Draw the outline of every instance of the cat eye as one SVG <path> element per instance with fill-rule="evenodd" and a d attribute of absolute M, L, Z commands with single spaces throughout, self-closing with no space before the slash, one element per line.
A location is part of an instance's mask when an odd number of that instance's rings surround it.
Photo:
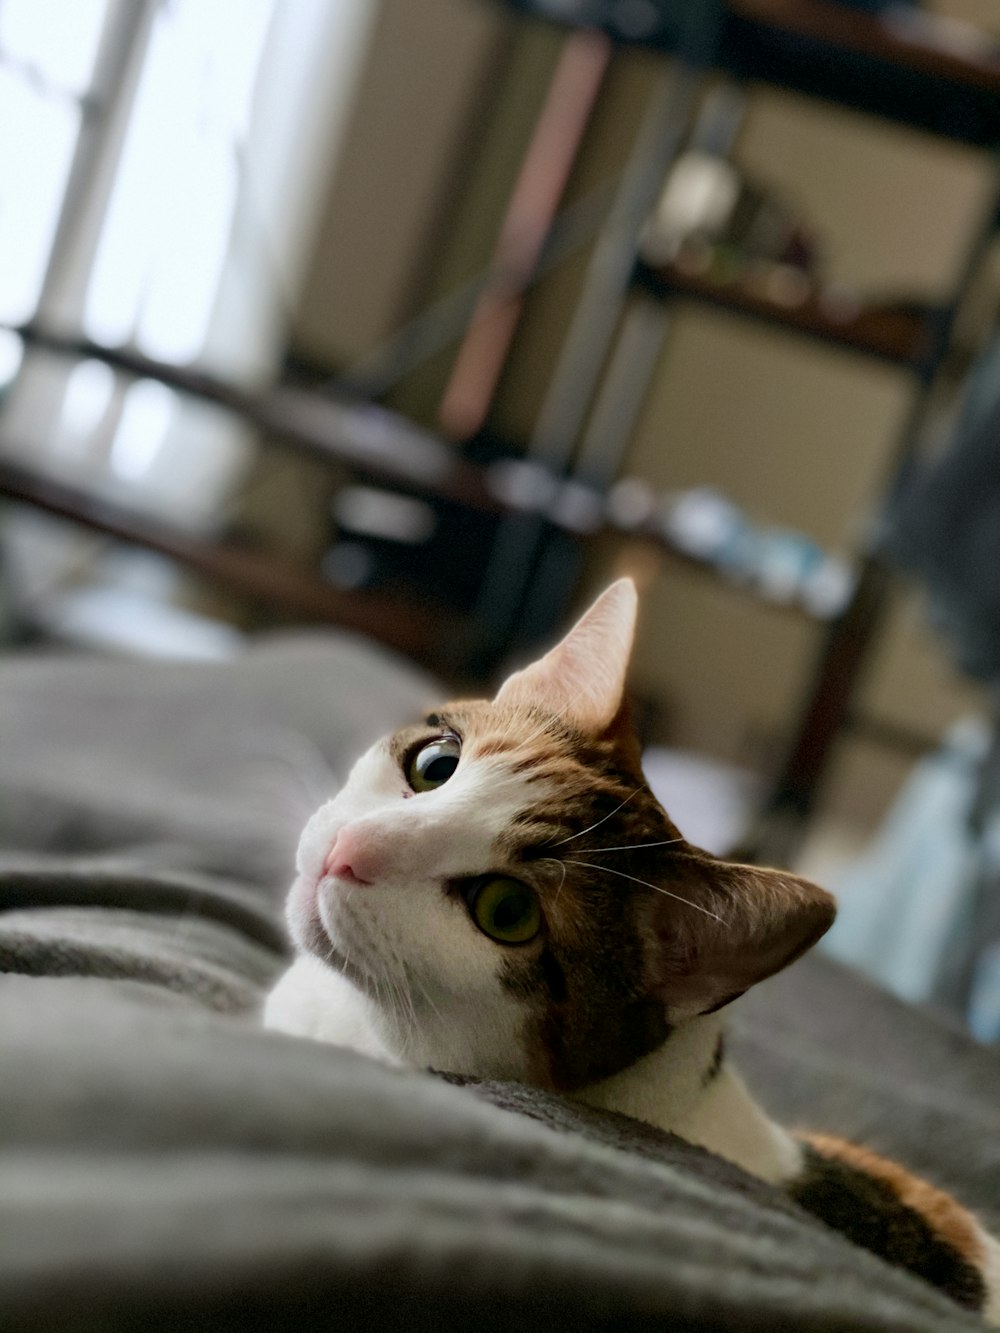
<path fill-rule="evenodd" d="M 497 876 L 485 880 L 474 889 L 468 900 L 469 909 L 474 922 L 483 933 L 498 942 L 508 944 L 524 944 L 535 938 L 541 928 L 542 918 L 538 900 L 534 892 L 526 885 L 512 878 Z"/>
<path fill-rule="evenodd" d="M 424 744 L 410 758 L 406 767 L 406 778 L 411 788 L 418 793 L 432 790 L 444 784 L 454 773 L 458 765 L 462 747 L 457 737 L 445 736 Z"/>

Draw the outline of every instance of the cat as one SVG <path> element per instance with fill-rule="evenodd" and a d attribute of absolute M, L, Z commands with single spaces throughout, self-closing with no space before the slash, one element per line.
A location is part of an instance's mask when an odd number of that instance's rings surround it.
<path fill-rule="evenodd" d="M 313 815 L 302 834 L 286 913 L 298 956 L 266 1000 L 266 1026 L 334 1043 L 398 1064 L 538 1085 L 670 1130 L 789 1192 L 803 1206 L 872 1251 L 917 1273 L 993 1323 L 1000 1324 L 1000 1244 L 953 1198 L 867 1150 L 828 1136 L 795 1136 L 766 1117 L 724 1054 L 723 1009 L 751 986 L 787 966 L 817 942 L 834 920 L 835 902 L 826 891 L 791 873 L 722 861 L 687 843 L 646 785 L 624 691 L 638 608 L 633 582 L 620 579 L 604 592 L 557 647 L 505 681 L 494 700 L 453 703 L 377 744 L 358 760 L 341 792 Z"/>

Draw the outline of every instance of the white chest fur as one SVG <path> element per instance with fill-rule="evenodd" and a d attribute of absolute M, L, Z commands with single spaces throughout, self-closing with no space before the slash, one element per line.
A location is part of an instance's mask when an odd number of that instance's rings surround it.
<path fill-rule="evenodd" d="M 801 1170 L 801 1148 L 789 1133 L 769 1119 L 750 1094 L 740 1077 L 727 1062 L 712 1077 L 705 1077 L 724 1026 L 718 1015 L 692 1020 L 674 1032 L 665 1045 L 618 1074 L 576 1094 L 579 1100 L 594 1106 L 630 1115 L 707 1148 L 767 1181 L 778 1184 L 788 1181 Z"/>
<path fill-rule="evenodd" d="M 391 1063 L 399 1063 L 376 1034 L 370 1020 L 369 1007 L 360 992 L 340 974 L 310 955 L 300 955 L 283 975 L 268 996 L 264 1011 L 264 1025 L 268 1028 L 348 1048 Z"/>

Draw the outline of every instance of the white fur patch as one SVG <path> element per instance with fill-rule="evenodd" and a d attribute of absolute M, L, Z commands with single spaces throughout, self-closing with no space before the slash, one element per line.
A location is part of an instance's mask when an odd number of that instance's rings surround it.
<path fill-rule="evenodd" d="M 785 1184 L 801 1172 L 803 1151 L 793 1136 L 767 1117 L 727 1062 L 706 1087 L 705 1073 L 711 1062 L 724 1024 L 720 1015 L 692 1019 L 676 1029 L 664 1045 L 607 1080 L 580 1091 L 576 1096 L 588 1104 L 628 1114 L 707 1148 L 770 1183 Z"/>
<path fill-rule="evenodd" d="M 526 1078 L 531 1058 L 522 1041 L 527 1009 L 499 981 L 504 949 L 477 930 L 463 901 L 444 890 L 446 882 L 499 870 L 495 847 L 515 815 L 543 795 L 538 783 L 529 785 L 497 756 L 461 759 L 453 776 L 438 789 L 412 794 L 386 742 L 381 742 L 359 759 L 342 791 L 313 814 L 302 834 L 297 855 L 297 877 L 289 896 L 288 919 L 294 941 L 303 952 L 316 940 L 318 920 L 334 961 L 345 960 L 347 975 L 366 979 L 362 990 L 314 956 L 285 973 L 268 1004 L 264 1021 L 270 1026 L 363 1049 L 374 1048 L 401 1062 L 492 1077 Z M 383 867 L 376 885 L 349 883 L 325 874 L 324 863 L 337 835 L 348 826 L 376 848 Z"/>
<path fill-rule="evenodd" d="M 374 1058 L 396 1063 L 374 1034 L 361 993 L 341 975 L 312 955 L 304 954 L 299 956 L 282 976 L 267 998 L 264 1013 L 264 1027 L 346 1047 Z"/>

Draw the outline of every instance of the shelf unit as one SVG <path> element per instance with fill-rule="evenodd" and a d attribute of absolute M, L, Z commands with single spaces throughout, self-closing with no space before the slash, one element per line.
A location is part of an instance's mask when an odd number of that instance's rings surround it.
<path fill-rule="evenodd" d="M 527 454 L 586 484 L 606 486 L 617 476 L 665 334 L 667 306 L 676 299 L 696 300 L 903 367 L 915 377 L 912 410 L 885 483 L 888 496 L 914 448 L 931 385 L 948 349 L 955 309 L 993 233 L 993 219 L 976 239 L 952 301 L 944 309 L 874 308 L 838 319 L 814 296 L 790 307 L 741 282 L 719 283 L 677 267 L 654 270 L 638 261 L 638 236 L 666 173 L 681 147 L 699 97 L 714 75 L 789 89 L 977 147 L 1000 146 L 1000 45 L 958 46 L 931 15 L 897 5 L 880 16 L 831 0 L 685 0 L 632 7 L 582 0 L 575 4 L 509 0 L 508 8 L 566 24 L 595 26 L 617 42 L 650 47 L 672 57 L 637 140 L 615 207 L 598 245 Z M 845 726 L 862 724 L 853 707 L 854 692 L 888 601 L 892 577 L 873 547 L 859 552 L 859 575 L 854 597 L 826 635 L 805 706 L 792 727 L 788 750 L 757 828 L 742 851 L 758 858 L 788 862 L 814 809 L 835 741 Z M 518 621 L 532 638 L 546 632 L 546 611 L 566 605 L 581 559 L 561 535 L 523 525 L 510 531 L 487 577 L 484 603 L 495 597 L 509 611 L 505 630 Z"/>
<path fill-rule="evenodd" d="M 968 41 L 961 48 L 947 29 L 917 5 L 886 4 L 881 15 L 842 0 L 662 0 L 636 7 L 599 0 L 505 0 L 510 9 L 566 25 L 597 27 L 618 43 L 646 46 L 748 82 L 760 82 L 807 94 L 975 146 L 993 148 L 1000 140 L 1000 49 L 985 40 L 978 50 Z"/>

